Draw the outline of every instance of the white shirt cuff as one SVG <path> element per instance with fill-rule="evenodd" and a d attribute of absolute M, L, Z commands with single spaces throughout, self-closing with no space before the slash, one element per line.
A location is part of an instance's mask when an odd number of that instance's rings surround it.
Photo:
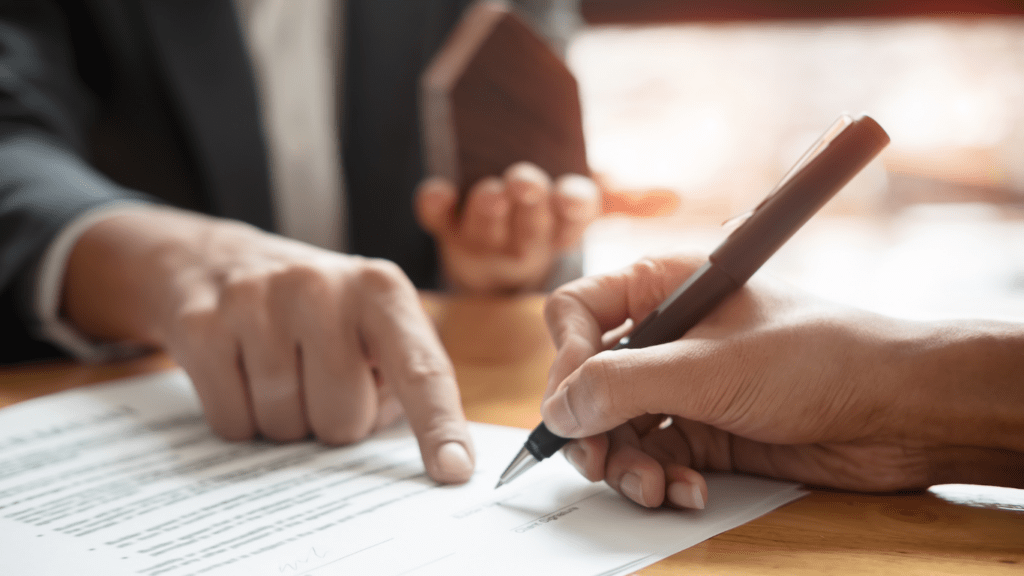
<path fill-rule="evenodd" d="M 84 335 L 61 316 L 63 285 L 68 259 L 79 238 L 90 228 L 103 220 L 151 206 L 146 202 L 125 200 L 101 206 L 85 212 L 73 219 L 51 242 L 44 253 L 36 274 L 33 308 L 38 323 L 37 328 L 39 337 L 63 349 L 77 359 L 90 362 L 96 362 L 136 355 L 142 352 L 145 348 L 124 343 L 94 341 Z"/>

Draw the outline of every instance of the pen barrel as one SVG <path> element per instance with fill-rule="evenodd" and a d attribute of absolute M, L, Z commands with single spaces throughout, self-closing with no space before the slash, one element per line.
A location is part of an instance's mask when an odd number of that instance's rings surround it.
<path fill-rule="evenodd" d="M 641 348 L 669 342 L 677 340 L 706 316 L 723 300 L 742 285 L 712 262 L 707 262 L 693 274 L 657 309 L 645 318 L 632 332 L 628 337 L 623 339 L 616 348 Z"/>
<path fill-rule="evenodd" d="M 751 216 L 738 228 L 711 254 L 710 259 L 741 285 L 805 223 L 877 155 L 889 142 L 889 137 L 877 122 L 867 116 L 860 116 L 826 145 L 833 149 L 830 154 L 821 153 L 808 161 L 805 167 L 780 186 L 755 208 Z"/>

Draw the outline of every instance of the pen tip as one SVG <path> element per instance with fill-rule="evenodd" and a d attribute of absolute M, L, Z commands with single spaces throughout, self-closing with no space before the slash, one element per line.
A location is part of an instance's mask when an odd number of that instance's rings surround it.
<path fill-rule="evenodd" d="M 524 447 L 501 475 L 495 489 L 509 483 L 534 465 L 539 461 Z"/>

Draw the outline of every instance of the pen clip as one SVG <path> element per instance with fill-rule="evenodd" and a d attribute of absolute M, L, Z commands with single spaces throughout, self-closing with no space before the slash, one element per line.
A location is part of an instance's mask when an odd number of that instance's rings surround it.
<path fill-rule="evenodd" d="M 748 219 L 753 215 L 757 208 L 764 202 L 763 201 L 757 205 L 759 206 L 736 215 L 729 218 L 720 225 L 725 229 L 727 233 L 730 233 L 738 228 Z"/>
<path fill-rule="evenodd" d="M 798 160 L 793 166 L 772 189 L 755 207 L 730 218 L 723 222 L 722 226 L 729 233 L 737 229 L 780 190 L 786 183 L 834 140 L 840 133 L 855 121 L 849 114 L 842 114 L 811 146 Z"/>

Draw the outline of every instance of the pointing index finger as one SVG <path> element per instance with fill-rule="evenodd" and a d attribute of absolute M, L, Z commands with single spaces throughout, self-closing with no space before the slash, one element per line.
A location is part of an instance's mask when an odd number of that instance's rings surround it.
<path fill-rule="evenodd" d="M 453 367 L 428 317 L 420 304 L 416 290 L 395 264 L 374 262 L 362 273 L 361 332 L 372 357 L 378 359 L 378 368 L 385 383 L 393 387 L 404 407 L 411 426 L 418 440 L 425 467 L 431 478 L 443 483 L 459 483 L 467 481 L 472 474 L 474 463 L 473 448 L 461 403 Z"/>

